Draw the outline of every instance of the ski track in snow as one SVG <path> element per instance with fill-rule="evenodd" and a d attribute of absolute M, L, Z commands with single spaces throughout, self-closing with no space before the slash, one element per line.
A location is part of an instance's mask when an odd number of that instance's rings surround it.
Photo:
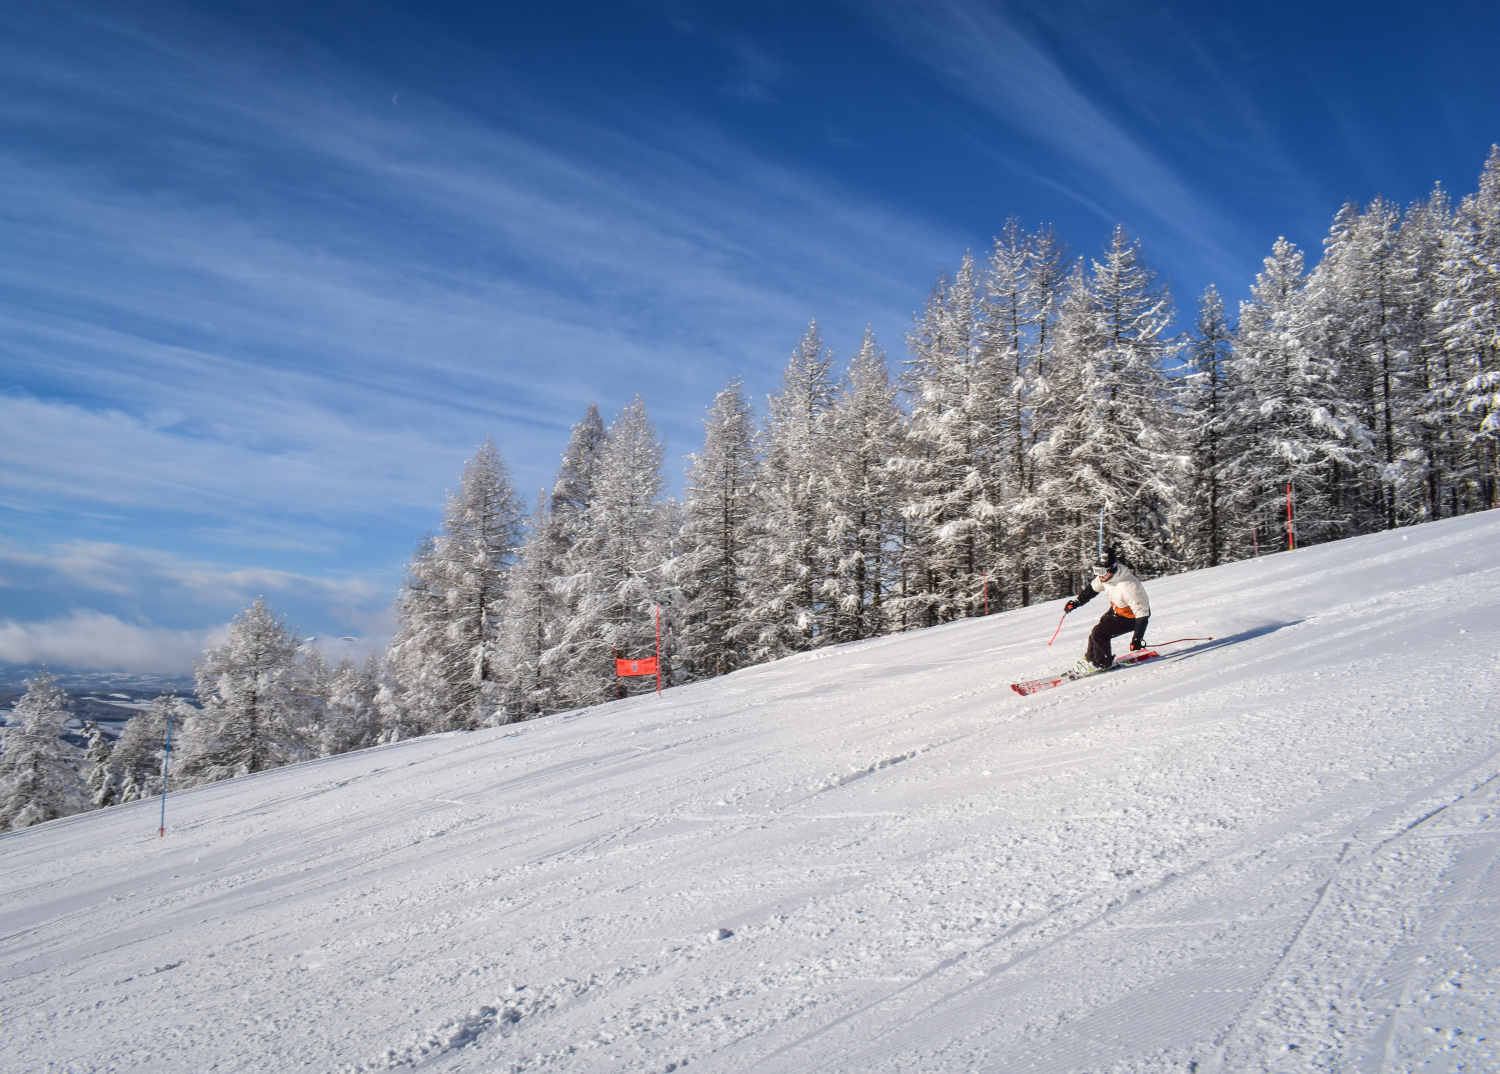
<path fill-rule="evenodd" d="M 1500 1069 L 1500 741 L 1491 696 L 1500 684 L 1500 513 L 1487 513 L 1150 582 L 1157 637 L 1213 633 L 1220 642 L 1180 647 L 1161 661 L 1021 699 L 1006 684 L 1071 664 L 1094 617 L 1072 616 L 1051 650 L 1057 602 L 915 633 L 820 650 L 702 684 L 493 730 L 395 744 L 172 795 L 163 840 L 152 800 L 0 835 L 0 1067 L 7 1071 L 891 1071 L 1439 1071 Z"/>

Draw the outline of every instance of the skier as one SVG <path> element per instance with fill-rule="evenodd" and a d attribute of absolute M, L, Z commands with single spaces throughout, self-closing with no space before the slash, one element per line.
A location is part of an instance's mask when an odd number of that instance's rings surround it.
<path fill-rule="evenodd" d="M 1117 636 L 1133 632 L 1130 649 L 1136 651 L 1145 648 L 1144 638 L 1150 615 L 1149 601 L 1141 582 L 1111 547 L 1103 552 L 1093 566 L 1094 577 L 1079 594 L 1065 604 L 1065 614 L 1088 602 L 1099 592 L 1106 593 L 1111 606 L 1091 632 L 1085 657 L 1079 661 L 1079 672 L 1087 674 L 1108 669 L 1114 662 L 1111 641 Z"/>

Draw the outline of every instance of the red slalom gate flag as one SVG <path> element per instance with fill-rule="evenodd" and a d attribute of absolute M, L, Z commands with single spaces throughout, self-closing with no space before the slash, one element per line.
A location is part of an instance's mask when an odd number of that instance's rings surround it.
<path fill-rule="evenodd" d="M 627 677 L 656 675 L 658 671 L 658 659 L 654 656 L 650 658 L 636 659 L 616 658 L 616 676 L 621 677 Z"/>

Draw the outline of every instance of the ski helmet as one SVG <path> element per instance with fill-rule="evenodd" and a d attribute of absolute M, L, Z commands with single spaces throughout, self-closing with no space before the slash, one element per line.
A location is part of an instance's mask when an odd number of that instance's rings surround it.
<path fill-rule="evenodd" d="M 1111 548 L 1106 548 L 1097 559 L 1093 566 L 1095 573 L 1102 577 L 1113 573 L 1117 568 L 1118 562 L 1115 550 Z"/>

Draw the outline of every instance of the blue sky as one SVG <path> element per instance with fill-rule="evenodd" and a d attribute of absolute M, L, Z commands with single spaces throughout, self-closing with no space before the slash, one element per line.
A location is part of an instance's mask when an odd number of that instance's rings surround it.
<path fill-rule="evenodd" d="M 697 448 L 704 408 L 732 374 L 763 399 L 811 317 L 843 358 L 869 323 L 893 360 L 935 277 L 986 246 L 1008 217 L 1055 225 L 1078 253 L 1096 252 L 1117 222 L 1131 231 L 1187 311 L 1210 281 L 1237 302 L 1278 234 L 1315 250 L 1341 202 L 1470 192 L 1492 141 L 1500 141 L 1500 8 L 1488 3 L 499 3 L 100 3 L 0 7 L 0 662 L 164 672 L 185 670 L 211 632 L 261 592 L 302 631 L 358 653 L 383 643 L 402 566 L 478 442 L 492 434 L 528 495 L 550 481 L 569 429 L 593 400 L 608 417 L 640 392 L 668 443 L 668 481 L 681 488 L 681 456 Z"/>

